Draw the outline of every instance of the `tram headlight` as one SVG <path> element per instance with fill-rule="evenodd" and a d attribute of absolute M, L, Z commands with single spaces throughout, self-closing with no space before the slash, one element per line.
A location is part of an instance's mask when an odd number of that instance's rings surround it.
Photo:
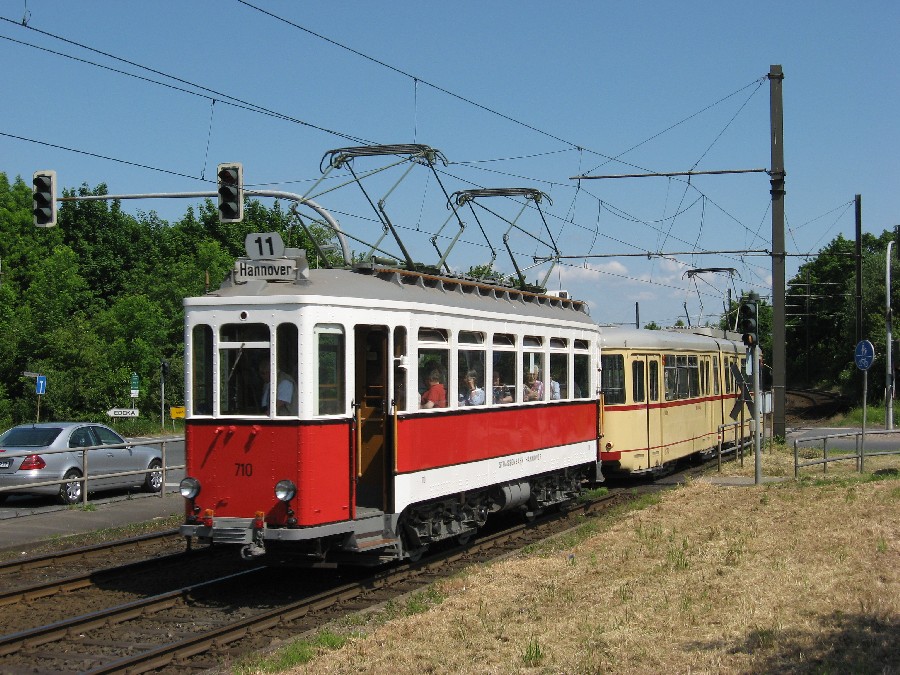
<path fill-rule="evenodd" d="M 179 487 L 180 494 L 185 498 L 192 499 L 199 495 L 201 486 L 198 479 L 191 477 L 186 477 L 180 482 Z"/>
<path fill-rule="evenodd" d="M 276 484 L 274 492 L 277 499 L 284 502 L 288 502 L 296 496 L 297 492 L 297 487 L 291 480 L 281 480 Z"/>

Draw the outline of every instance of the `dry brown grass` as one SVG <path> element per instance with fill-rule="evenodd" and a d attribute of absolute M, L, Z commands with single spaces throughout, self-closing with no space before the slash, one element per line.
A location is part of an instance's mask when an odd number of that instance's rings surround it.
<path fill-rule="evenodd" d="M 895 673 L 900 668 L 900 481 L 859 482 L 850 471 L 830 469 L 827 483 L 809 480 L 748 487 L 722 487 L 698 480 L 664 495 L 658 504 L 624 515 L 568 547 L 551 546 L 544 551 L 476 569 L 440 585 L 444 601 L 419 614 L 374 622 L 337 650 L 320 649 L 318 657 L 291 673 L 606 673 Z M 794 475 L 791 450 L 766 453 L 764 473 Z M 727 473 L 753 475 L 752 455 L 742 471 L 733 463 L 726 466 Z"/>

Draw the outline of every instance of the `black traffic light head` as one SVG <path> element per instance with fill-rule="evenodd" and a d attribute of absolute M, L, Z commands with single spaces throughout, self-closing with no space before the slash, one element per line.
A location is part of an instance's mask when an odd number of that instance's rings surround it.
<path fill-rule="evenodd" d="M 217 172 L 219 221 L 225 223 L 241 222 L 243 215 L 243 190 L 242 167 L 241 163 L 231 163 L 227 164 L 219 164 Z"/>
<path fill-rule="evenodd" d="M 742 334 L 744 344 L 751 347 L 758 344 L 758 306 L 756 298 L 752 297 L 744 301 L 740 308 L 740 327 Z"/>
<path fill-rule="evenodd" d="M 33 173 L 33 221 L 35 226 L 47 228 L 57 225 L 56 200 L 56 175 L 55 171 L 46 170 Z"/>

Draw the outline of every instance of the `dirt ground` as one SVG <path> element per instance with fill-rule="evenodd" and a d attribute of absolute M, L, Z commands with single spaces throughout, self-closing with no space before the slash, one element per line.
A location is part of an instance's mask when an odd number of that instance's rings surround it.
<path fill-rule="evenodd" d="M 883 480 L 861 481 L 846 462 L 840 470 L 830 468 L 827 482 L 811 471 L 804 480 L 745 487 L 725 487 L 700 479 L 667 493 L 645 509 L 624 513 L 608 523 L 583 525 L 583 531 L 542 550 L 469 571 L 437 587 L 439 601 L 424 611 L 363 625 L 333 627 L 353 636 L 338 649 L 321 648 L 314 659 L 290 673 L 614 673 L 900 673 L 900 475 L 900 457 L 889 457 L 867 468 Z M 764 475 L 793 476 L 792 455 L 785 449 L 764 453 Z M 753 476 L 752 456 L 742 469 L 732 462 L 725 472 Z"/>

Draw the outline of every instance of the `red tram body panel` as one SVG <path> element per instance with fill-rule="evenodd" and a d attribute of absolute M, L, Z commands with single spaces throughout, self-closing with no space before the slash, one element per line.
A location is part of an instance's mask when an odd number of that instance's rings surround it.
<path fill-rule="evenodd" d="M 350 425 L 346 423 L 314 424 L 299 425 L 258 423 L 253 425 L 190 422 L 186 426 L 186 444 L 191 450 L 187 456 L 186 471 L 188 475 L 202 477 L 205 494 L 215 495 L 214 502 L 198 497 L 204 512 L 209 508 L 215 517 L 242 517 L 262 511 L 266 522 L 283 526 L 287 520 L 285 505 L 274 497 L 271 486 L 281 479 L 293 480 L 297 486 L 295 516 L 298 526 L 309 526 L 347 520 L 351 517 L 351 480 Z M 344 452 L 334 452 L 334 448 L 343 448 Z"/>

